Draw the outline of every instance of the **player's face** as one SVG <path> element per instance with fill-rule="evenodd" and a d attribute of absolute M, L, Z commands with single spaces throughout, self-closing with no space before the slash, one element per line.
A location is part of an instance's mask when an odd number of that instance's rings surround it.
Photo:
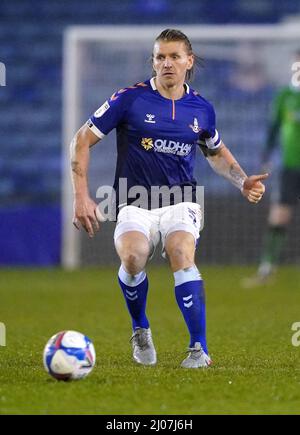
<path fill-rule="evenodd" d="M 181 41 L 175 41 L 169 42 L 159 41 L 155 43 L 153 53 L 153 68 L 156 73 L 156 76 L 162 85 L 169 87 L 183 84 L 185 80 L 187 70 L 191 69 L 193 65 L 194 59 L 193 55 L 188 55 L 185 43 Z"/>

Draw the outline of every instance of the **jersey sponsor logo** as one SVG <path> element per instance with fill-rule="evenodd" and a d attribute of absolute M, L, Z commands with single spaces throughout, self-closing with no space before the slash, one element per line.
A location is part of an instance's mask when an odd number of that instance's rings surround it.
<path fill-rule="evenodd" d="M 144 149 L 148 151 L 148 150 L 152 149 L 154 145 L 153 144 L 153 139 L 151 138 L 142 138 L 141 144 L 144 148 Z"/>
<path fill-rule="evenodd" d="M 174 154 L 180 156 L 187 156 L 191 152 L 193 144 L 187 144 L 171 140 L 163 139 L 156 139 L 154 142 L 152 138 L 142 138 L 141 143 L 144 149 L 148 151 L 152 149 L 156 152 L 158 152 L 170 154 Z"/>
<path fill-rule="evenodd" d="M 192 126 L 190 123 L 189 127 L 193 130 L 194 133 L 199 133 L 201 130 L 201 128 L 199 127 L 197 118 L 194 118 L 194 122 Z"/>
<path fill-rule="evenodd" d="M 100 118 L 110 107 L 109 103 L 107 102 L 109 101 L 105 101 L 105 103 L 98 109 L 97 110 L 94 114 L 94 115 L 96 118 Z"/>
<path fill-rule="evenodd" d="M 155 119 L 154 121 L 155 115 L 151 114 L 146 114 L 146 118 L 148 119 L 144 119 L 144 122 L 149 123 L 154 123 L 152 124 L 156 123 Z"/>

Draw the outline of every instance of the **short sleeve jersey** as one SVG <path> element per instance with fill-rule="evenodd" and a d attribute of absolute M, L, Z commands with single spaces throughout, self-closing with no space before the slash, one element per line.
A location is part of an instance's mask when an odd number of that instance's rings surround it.
<path fill-rule="evenodd" d="M 216 149 L 222 144 L 216 128 L 215 113 L 212 105 L 186 84 L 184 96 L 177 100 L 165 98 L 157 91 L 154 78 L 120 90 L 112 95 L 90 118 L 87 122 L 88 127 L 101 139 L 112 130 L 116 128 L 117 136 L 117 162 L 115 176 L 114 187 L 118 192 L 119 178 L 126 178 L 128 190 L 134 186 L 144 186 L 149 192 L 152 186 L 166 186 L 170 188 L 174 186 L 192 186 L 193 190 L 197 183 L 193 175 L 195 163 L 196 149 L 199 145 L 212 149 Z"/>

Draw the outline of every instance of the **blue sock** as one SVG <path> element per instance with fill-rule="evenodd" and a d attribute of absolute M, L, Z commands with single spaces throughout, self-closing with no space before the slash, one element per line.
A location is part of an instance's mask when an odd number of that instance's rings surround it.
<path fill-rule="evenodd" d="M 175 294 L 178 305 L 182 313 L 190 334 L 190 347 L 194 346 L 196 342 L 200 342 L 204 352 L 208 354 L 206 339 L 206 324 L 205 301 L 205 295 L 203 283 L 201 276 L 196 266 L 191 267 L 183 270 L 180 270 L 174 273 L 175 283 Z"/>
<path fill-rule="evenodd" d="M 148 288 L 148 279 L 145 270 L 136 275 L 131 275 L 127 273 L 122 265 L 120 266 L 118 277 L 119 283 L 124 295 L 128 310 L 131 316 L 132 320 L 133 330 L 139 327 L 142 328 L 149 328 L 149 323 L 145 313 Z"/>

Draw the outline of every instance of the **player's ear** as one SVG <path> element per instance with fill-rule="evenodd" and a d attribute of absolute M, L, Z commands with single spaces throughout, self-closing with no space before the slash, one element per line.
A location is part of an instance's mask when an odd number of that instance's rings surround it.
<path fill-rule="evenodd" d="M 190 54 L 192 55 L 188 55 L 188 65 L 187 69 L 190 70 L 191 70 L 194 64 L 194 54 Z"/>
<path fill-rule="evenodd" d="M 152 69 L 156 74 L 156 70 L 154 64 L 154 55 L 152 53 L 151 59 Z"/>

